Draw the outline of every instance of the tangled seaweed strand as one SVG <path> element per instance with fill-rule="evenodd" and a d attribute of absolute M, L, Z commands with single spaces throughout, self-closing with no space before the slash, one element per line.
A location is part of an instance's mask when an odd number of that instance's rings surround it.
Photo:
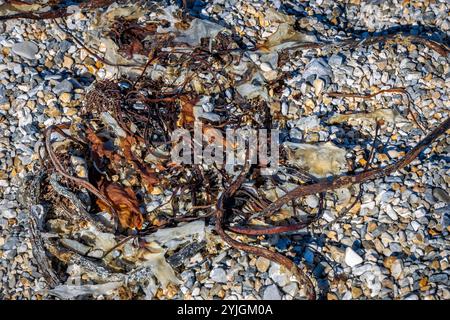
<path fill-rule="evenodd" d="M 193 166 L 165 168 L 161 173 L 172 176 L 167 186 L 178 192 L 190 191 L 192 204 L 195 209 L 210 209 L 209 213 L 199 216 L 184 216 L 172 217 L 159 226 L 152 226 L 136 237 L 184 221 L 209 218 L 213 215 L 215 219 L 215 230 L 225 243 L 238 250 L 266 258 L 283 266 L 292 273 L 304 288 L 308 299 L 317 299 L 313 280 L 289 258 L 270 249 L 246 244 L 233 238 L 230 234 L 241 234 L 249 236 L 269 235 L 295 231 L 307 227 L 321 216 L 318 212 L 315 218 L 305 222 L 286 225 L 259 228 L 231 225 L 226 222 L 238 209 L 232 208 L 239 193 L 244 193 L 243 185 L 253 169 L 247 162 L 242 171 L 233 181 L 223 170 L 215 168 L 216 173 L 222 178 L 222 186 L 215 181 L 206 179 L 207 174 L 203 168 Z M 145 146 L 146 150 L 160 158 L 164 165 L 169 160 L 156 152 L 157 146 L 170 146 L 170 135 L 175 128 L 176 116 L 181 113 L 180 100 L 183 98 L 195 100 L 192 94 L 185 90 L 191 78 L 187 76 L 184 84 L 178 87 L 168 88 L 145 77 L 145 73 L 150 64 L 157 58 L 168 63 L 169 54 L 158 56 L 161 52 L 156 49 L 143 68 L 142 74 L 132 84 L 128 90 L 122 90 L 118 81 L 102 81 L 95 83 L 94 88 L 86 96 L 84 109 L 86 114 L 110 112 L 123 130 Z M 357 174 L 340 176 L 330 180 L 312 181 L 298 186 L 273 202 L 256 197 L 249 202 L 255 209 L 248 221 L 258 216 L 270 217 L 283 207 L 304 196 L 320 193 L 322 200 L 325 193 L 339 188 L 362 183 L 387 176 L 409 165 L 426 148 L 450 129 L 450 119 L 446 119 L 426 136 L 400 160 L 385 167 L 369 168 L 370 163 L 374 156 L 374 145 L 379 132 L 378 122 L 374 142 L 366 165 L 363 171 Z M 351 39 L 336 43 L 324 43 L 299 45 L 299 49 L 306 48 L 321 48 L 332 47 L 345 48 L 382 43 L 410 41 L 422 44 L 444 56 L 450 52 L 446 46 L 418 36 L 387 35 L 371 37 L 363 40 Z M 68 126 L 52 126 L 45 131 L 45 144 L 51 163 L 59 175 L 86 189 L 107 205 L 114 211 L 114 206 L 102 192 L 87 181 L 71 176 L 63 167 L 52 148 L 51 134 L 56 131 L 60 132 Z M 408 99 L 408 111 L 415 124 L 425 133 L 425 128 L 419 116 L 413 111 L 409 95 L 405 88 L 391 88 L 367 95 L 335 92 L 327 94 L 332 97 L 339 97 L 369 99 L 379 94 L 394 93 L 406 95 Z M 184 62 L 183 67 L 189 70 L 212 65 L 206 60 L 208 56 L 201 50 L 196 50 L 195 54 Z M 209 198 L 199 203 L 198 194 L 206 190 Z M 132 109 L 132 105 L 138 102 L 146 106 L 141 110 Z M 194 178 L 188 178 L 188 171 L 195 172 Z M 188 181 L 184 184 L 180 183 L 181 177 Z M 221 54 L 217 53 L 214 59 L 220 58 Z M 229 123 L 225 123 L 222 127 L 216 126 L 222 129 Z M 129 240 L 128 236 L 120 244 Z M 138 130 L 131 130 L 132 125 Z M 159 139 L 152 139 L 156 135 Z"/>

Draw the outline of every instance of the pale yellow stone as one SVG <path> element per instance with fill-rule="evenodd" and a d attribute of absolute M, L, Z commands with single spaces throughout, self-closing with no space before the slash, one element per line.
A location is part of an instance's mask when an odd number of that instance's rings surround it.
<path fill-rule="evenodd" d="M 3 47 L 2 50 L 2 54 L 5 56 L 9 55 L 10 51 L 10 48 L 8 47 Z"/>
<path fill-rule="evenodd" d="M 34 109 L 36 105 L 36 102 L 32 100 L 28 100 L 27 103 L 27 107 L 31 109 L 31 110 L 35 110 Z"/>
<path fill-rule="evenodd" d="M 311 99 L 307 99 L 305 102 L 306 111 L 309 112 L 310 112 L 314 109 L 315 105 L 314 101 Z"/>
<path fill-rule="evenodd" d="M 74 61 L 71 57 L 65 56 L 63 62 L 63 67 L 67 69 L 71 69 L 74 63 Z"/>
<path fill-rule="evenodd" d="M 322 100 L 325 105 L 327 105 L 331 104 L 332 100 L 329 96 L 324 96 Z"/>
<path fill-rule="evenodd" d="M 327 300 L 339 300 L 337 296 L 335 295 L 337 294 L 331 293 L 327 293 Z"/>
<path fill-rule="evenodd" d="M 64 111 L 65 115 L 69 116 L 73 116 L 73 115 L 77 114 L 77 109 L 75 108 L 67 108 L 67 109 L 65 112 Z"/>
<path fill-rule="evenodd" d="M 162 188 L 161 188 L 157 186 L 156 187 L 155 186 L 151 192 L 152 195 L 159 195 L 163 193 L 163 192 Z"/>
<path fill-rule="evenodd" d="M 352 295 L 353 300 L 354 299 L 358 299 L 363 293 L 361 289 L 357 287 L 352 287 L 351 291 Z"/>
<path fill-rule="evenodd" d="M 61 111 L 58 108 L 54 107 L 49 107 L 51 108 L 47 108 L 45 112 L 49 117 L 55 118 L 60 116 L 61 115 Z"/>
<path fill-rule="evenodd" d="M 377 154 L 377 159 L 380 161 L 389 161 L 389 157 L 386 154 L 380 153 L 381 154 Z"/>
<path fill-rule="evenodd" d="M 81 165 L 79 165 L 75 167 L 75 171 L 78 177 L 83 178 L 87 178 L 88 176 L 85 166 Z"/>
<path fill-rule="evenodd" d="M 70 102 L 72 99 L 72 97 L 70 93 L 65 92 L 61 94 L 59 98 L 61 102 L 66 104 L 70 103 Z"/>
<path fill-rule="evenodd" d="M 281 105 L 279 101 L 274 101 L 276 102 L 272 102 L 270 105 L 271 114 L 278 113 L 282 112 L 281 111 Z"/>
<path fill-rule="evenodd" d="M 337 234 L 335 231 L 330 231 L 327 233 L 327 237 L 332 240 L 334 241 L 338 241 Z"/>
<path fill-rule="evenodd" d="M 45 67 L 50 69 L 51 68 L 52 68 L 54 64 L 52 60 L 48 59 L 47 58 L 44 64 Z"/>
<path fill-rule="evenodd" d="M 11 106 L 10 102 L 3 102 L 5 103 L 1 103 L 0 106 L 0 110 L 4 110 L 5 111 L 9 110 Z"/>
<path fill-rule="evenodd" d="M 316 79 L 315 79 L 313 83 L 314 91 L 315 95 L 318 96 L 320 95 L 324 87 L 324 81 L 322 79 L 318 78 Z"/>
<path fill-rule="evenodd" d="M 270 265 L 270 260 L 267 259 L 263 257 L 258 257 L 258 259 L 256 261 L 256 266 L 258 270 L 258 271 L 262 272 L 266 272 L 268 269 Z"/>

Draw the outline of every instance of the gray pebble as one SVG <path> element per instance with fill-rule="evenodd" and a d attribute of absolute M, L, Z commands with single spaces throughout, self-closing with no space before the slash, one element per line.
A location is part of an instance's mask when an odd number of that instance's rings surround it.
<path fill-rule="evenodd" d="M 263 300 L 281 300 L 282 298 L 282 296 L 278 288 L 275 284 L 274 284 L 265 288 L 263 295 Z"/>
<path fill-rule="evenodd" d="M 215 268 L 211 271 L 210 275 L 211 279 L 216 282 L 219 283 L 227 283 L 227 276 L 225 270 L 221 268 Z"/>
<path fill-rule="evenodd" d="M 64 80 L 60 82 L 51 90 L 56 94 L 59 95 L 62 93 L 69 93 L 73 91 L 73 86 L 71 82 L 67 80 Z"/>
<path fill-rule="evenodd" d="M 37 45 L 34 43 L 30 41 L 24 41 L 26 42 L 17 43 L 13 45 L 12 50 L 13 53 L 30 60 L 35 59 L 35 55 L 37 54 L 39 50 Z"/>

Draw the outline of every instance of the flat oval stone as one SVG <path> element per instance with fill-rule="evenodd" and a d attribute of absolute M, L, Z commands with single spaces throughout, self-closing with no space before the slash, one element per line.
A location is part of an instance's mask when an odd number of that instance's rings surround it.
<path fill-rule="evenodd" d="M 24 41 L 26 42 L 17 43 L 13 45 L 12 50 L 13 53 L 22 57 L 30 60 L 35 59 L 35 56 L 38 52 L 38 46 L 34 43 L 30 41 Z"/>

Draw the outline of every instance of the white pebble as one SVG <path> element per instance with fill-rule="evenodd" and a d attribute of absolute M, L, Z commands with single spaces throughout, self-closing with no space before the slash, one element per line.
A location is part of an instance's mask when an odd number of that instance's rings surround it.
<path fill-rule="evenodd" d="M 354 251 L 349 247 L 347 247 L 345 254 L 345 262 L 348 266 L 353 267 L 363 262 L 363 259 Z"/>
<path fill-rule="evenodd" d="M 268 63 L 266 62 L 262 62 L 264 63 L 261 63 L 260 67 L 262 71 L 267 72 L 271 71 L 273 70 L 272 66 Z"/>

